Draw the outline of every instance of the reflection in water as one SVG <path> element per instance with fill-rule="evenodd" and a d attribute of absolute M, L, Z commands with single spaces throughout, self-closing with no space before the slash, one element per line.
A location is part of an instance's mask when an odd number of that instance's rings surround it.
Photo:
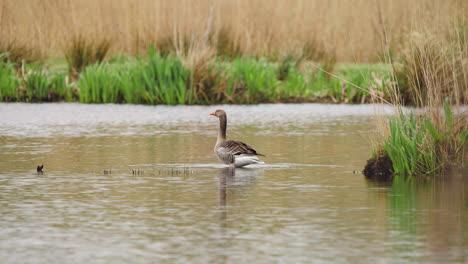
<path fill-rule="evenodd" d="M 227 207 L 226 209 L 227 203 L 227 192 L 228 184 L 227 186 L 228 178 L 231 178 L 235 176 L 235 168 L 229 167 L 220 170 L 220 173 L 218 177 L 219 183 L 219 188 L 218 186 L 219 194 L 219 203 L 220 221 L 221 229 L 223 232 L 226 227 Z"/>
<path fill-rule="evenodd" d="M 467 213 L 467 198 L 465 193 L 468 188 L 468 182 L 464 171 L 457 171 L 448 176 L 442 176 L 429 180 L 417 181 L 396 177 L 392 183 L 386 183 L 368 182 L 371 188 L 375 190 L 375 198 L 378 204 L 380 218 L 384 222 L 379 222 L 387 231 L 392 257 L 400 259 L 415 260 L 426 263 L 465 263 L 468 257 L 468 251 L 466 250 L 468 234 L 464 231 L 468 228 Z M 422 248 L 431 254 L 420 254 L 421 248 Z M 463 244 L 465 248 L 461 248 L 459 244 Z"/>
<path fill-rule="evenodd" d="M 218 246 L 223 249 L 229 249 L 231 239 L 228 234 L 228 214 L 229 208 L 228 199 L 236 199 L 234 193 L 237 191 L 242 191 L 242 189 L 255 183 L 257 176 L 261 174 L 264 170 L 257 168 L 256 169 L 250 168 L 238 168 L 226 167 L 219 170 L 218 179 L 219 207 L 219 223 L 220 227 L 219 240 Z M 223 252 L 218 260 L 218 263 L 226 263 L 228 258 L 228 253 Z M 232 197 L 228 196 L 228 191 L 231 191 Z"/>
<path fill-rule="evenodd" d="M 226 228 L 227 217 L 228 207 L 228 190 L 232 190 L 234 193 L 236 190 L 240 190 L 255 183 L 257 176 L 261 175 L 264 169 L 256 168 L 235 168 L 227 167 L 221 169 L 218 176 L 219 194 L 219 200 L 220 222 L 222 228 Z"/>
<path fill-rule="evenodd" d="M 229 238 L 226 231 L 227 227 L 227 217 L 228 211 L 227 207 L 228 193 L 227 194 L 228 186 L 228 179 L 235 177 L 235 173 L 236 169 L 234 168 L 228 167 L 222 169 L 219 171 L 218 180 L 219 205 L 219 223 L 220 227 L 219 232 L 219 241 L 218 246 L 224 250 L 229 248 Z M 227 263 L 227 257 L 224 253 L 219 255 L 221 255 L 218 263 Z"/>

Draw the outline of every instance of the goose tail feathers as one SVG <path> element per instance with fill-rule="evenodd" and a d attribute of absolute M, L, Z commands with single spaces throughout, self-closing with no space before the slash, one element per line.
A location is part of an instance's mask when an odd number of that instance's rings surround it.
<path fill-rule="evenodd" d="M 234 166 L 237 167 L 241 167 L 246 166 L 252 164 L 264 164 L 264 162 L 259 159 L 254 155 L 240 155 L 235 158 L 235 161 Z"/>

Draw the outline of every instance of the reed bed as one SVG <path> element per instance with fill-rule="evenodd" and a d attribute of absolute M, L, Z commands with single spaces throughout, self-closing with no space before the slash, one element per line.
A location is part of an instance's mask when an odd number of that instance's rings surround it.
<path fill-rule="evenodd" d="M 46 0 L 37 1 L 25 0 L 3 0 L 0 4 L 0 26 L 1 44 L 6 47 L 10 43 L 43 53 L 50 57 L 62 57 L 72 41 L 80 36 L 90 42 L 108 40 L 112 43 L 111 52 L 124 52 L 131 55 L 144 54 L 151 44 L 165 44 L 169 49 L 174 48 L 180 51 L 196 42 L 203 42 L 213 46 L 218 55 L 225 55 L 234 57 L 238 55 L 279 58 L 291 52 L 299 53 L 312 51 L 334 57 L 340 62 L 372 62 L 379 61 L 384 40 L 388 43 L 393 53 L 398 53 L 401 46 L 412 32 L 429 31 L 439 37 L 444 36 L 446 29 L 451 27 L 457 18 L 468 17 L 468 2 L 457 0 L 421 0 L 407 1 L 403 0 L 387 1 L 363 0 L 349 1 L 333 0 L 324 2 L 319 0 L 296 0 L 292 1 L 270 0 L 245 0 L 229 1 L 223 0 L 175 1 L 85 0 L 76 1 Z M 380 28 L 384 24 L 387 33 L 381 34 Z M 195 45 L 202 49 L 204 45 Z"/>
<path fill-rule="evenodd" d="M 398 86 L 390 86 L 390 100 L 394 105 L 398 114 L 387 121 L 380 129 L 380 139 L 377 143 L 373 156 L 367 163 L 364 173 L 369 177 L 379 177 L 379 174 L 387 176 L 393 174 L 399 177 L 409 177 L 409 178 L 439 175 L 452 166 L 463 166 L 468 136 L 468 116 L 466 107 L 468 100 L 468 31 L 464 24 L 459 24 L 442 39 L 429 34 L 416 35 L 408 41 L 408 46 L 401 61 L 394 61 L 390 57 L 390 62 L 395 70 L 394 75 L 397 84 L 404 85 L 405 90 Z M 402 109 L 403 100 L 409 100 L 420 110 L 419 114 L 405 114 Z M 381 171 L 379 167 L 389 168 L 390 172 Z"/>

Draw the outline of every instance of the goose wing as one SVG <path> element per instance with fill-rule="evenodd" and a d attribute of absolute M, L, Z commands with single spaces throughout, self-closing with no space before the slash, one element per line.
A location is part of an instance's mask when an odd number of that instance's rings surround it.
<path fill-rule="evenodd" d="M 257 151 L 250 146 L 243 142 L 239 141 L 229 140 L 225 140 L 225 141 L 221 143 L 219 147 L 223 148 L 223 152 L 228 153 L 234 155 L 243 155 L 241 154 L 251 155 L 264 156 L 263 154 L 257 153 Z"/>
<path fill-rule="evenodd" d="M 235 162 L 235 157 L 233 153 L 229 152 L 229 150 L 224 148 L 225 147 L 220 147 L 216 149 L 215 152 L 219 160 L 226 164 L 234 164 Z"/>

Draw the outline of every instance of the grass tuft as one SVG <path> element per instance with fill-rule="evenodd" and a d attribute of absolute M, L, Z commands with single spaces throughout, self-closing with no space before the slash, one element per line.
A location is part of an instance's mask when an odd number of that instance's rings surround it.
<path fill-rule="evenodd" d="M 5 63 L 0 63 L 0 101 L 6 101 L 6 102 L 19 100 L 18 99 L 17 91 L 19 87 L 19 80 L 17 76 L 14 68 L 14 64 L 8 61 Z"/>
<path fill-rule="evenodd" d="M 399 115 L 390 119 L 387 127 L 381 127 L 382 140 L 379 144 L 377 153 L 383 153 L 391 158 L 394 173 L 403 177 L 414 177 L 426 175 L 436 175 L 442 173 L 446 168 L 463 163 L 468 132 L 468 119 L 463 109 L 467 103 L 468 95 L 467 83 L 468 69 L 467 64 L 468 52 L 466 48 L 465 35 L 459 35 L 455 38 L 439 39 L 419 34 L 415 40 L 410 40 L 408 52 L 403 56 L 401 64 L 402 70 L 395 73 L 399 86 L 394 90 L 395 96 L 391 96 L 392 102 L 395 106 Z M 421 110 L 418 115 L 404 114 L 400 104 L 409 100 Z M 391 64 L 398 66 L 395 61 Z M 458 30 L 456 34 L 460 34 Z"/>
<path fill-rule="evenodd" d="M 111 41 L 107 39 L 103 39 L 98 41 L 96 40 L 93 41 L 88 39 L 81 35 L 79 35 L 73 39 L 70 45 L 66 50 L 65 55 L 67 62 L 69 66 L 69 72 L 71 77 L 76 80 L 78 77 L 80 72 L 83 71 L 86 66 L 97 63 L 102 63 L 106 57 L 111 47 Z"/>
<path fill-rule="evenodd" d="M 178 58 L 171 56 L 163 56 L 153 48 L 150 48 L 147 59 L 131 61 L 124 64 L 113 64 L 105 63 L 97 64 L 86 67 L 82 74 L 78 85 L 80 88 L 80 101 L 84 103 L 123 103 L 146 104 L 191 104 L 193 96 L 189 84 L 189 72 Z"/>
<path fill-rule="evenodd" d="M 193 103 L 200 104 L 213 104 L 224 100 L 224 95 L 223 91 L 225 88 L 225 75 L 223 75 L 219 67 L 211 60 L 199 60 L 196 64 L 191 71 L 190 76 L 190 80 L 189 85 L 193 86 Z"/>
<path fill-rule="evenodd" d="M 81 75 L 79 80 L 78 85 L 80 89 L 80 102 L 85 103 L 118 103 L 121 96 L 120 91 L 117 80 L 118 76 L 116 70 L 107 63 L 102 63 L 100 64 L 94 64 L 89 66 L 84 69 Z"/>
<path fill-rule="evenodd" d="M 44 70 L 40 69 L 40 70 L 30 70 L 23 80 L 23 84 L 25 89 L 25 93 L 26 101 L 31 102 L 44 101 L 48 101 L 49 98 L 48 93 L 49 87 L 49 83 L 47 74 Z"/>
<path fill-rule="evenodd" d="M 24 64 L 29 64 L 34 62 L 37 63 L 37 62 L 42 63 L 44 59 L 44 55 L 40 52 L 32 48 L 28 47 L 28 46 L 17 41 L 6 42 L 0 41 L 0 60 L 4 63 L 9 62 L 14 65 L 17 70 Z"/>
<path fill-rule="evenodd" d="M 264 60 L 259 60 L 252 58 L 237 58 L 232 61 L 226 69 L 227 83 L 225 94 L 226 101 L 232 103 L 243 103 L 250 104 L 263 101 L 267 98 L 274 100 L 278 98 L 279 94 L 277 93 L 278 83 L 276 76 L 276 69 Z"/>

